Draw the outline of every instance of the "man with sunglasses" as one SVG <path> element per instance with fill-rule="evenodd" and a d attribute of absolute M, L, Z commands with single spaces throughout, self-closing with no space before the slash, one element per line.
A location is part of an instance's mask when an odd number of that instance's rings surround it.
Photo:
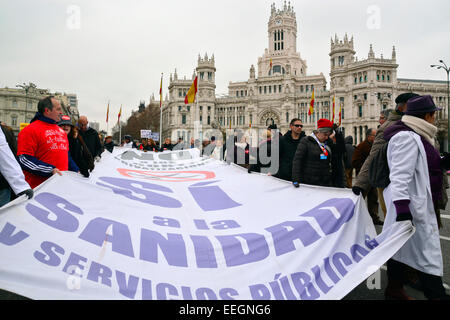
<path fill-rule="evenodd" d="M 305 137 L 305 133 L 302 131 L 303 125 L 301 120 L 297 118 L 293 118 L 290 123 L 290 129 L 280 140 L 280 152 L 279 159 L 280 167 L 277 174 L 274 176 L 288 181 L 292 181 L 292 165 L 294 156 L 297 149 L 298 144 L 303 137 Z"/>

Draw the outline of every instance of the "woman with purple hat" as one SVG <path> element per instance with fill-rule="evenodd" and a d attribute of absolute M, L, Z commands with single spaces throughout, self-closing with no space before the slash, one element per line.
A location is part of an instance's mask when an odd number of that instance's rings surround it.
<path fill-rule="evenodd" d="M 390 171 L 390 183 L 383 193 L 386 202 L 387 212 L 383 231 L 399 221 L 411 220 L 415 228 L 415 232 L 398 252 L 387 262 L 388 284 L 385 293 L 386 298 L 406 300 L 410 299 L 403 289 L 403 272 L 407 264 L 416 270 L 425 296 L 429 299 L 449 299 L 442 282 L 443 270 L 443 263 L 436 212 L 435 207 L 442 196 L 443 177 L 442 172 L 444 160 L 440 155 L 436 147 L 436 139 L 437 128 L 434 124 L 436 113 L 440 109 L 436 107 L 431 96 L 427 95 L 410 99 L 407 103 L 407 109 L 402 119 L 385 130 L 384 137 L 388 142 L 387 159 Z"/>

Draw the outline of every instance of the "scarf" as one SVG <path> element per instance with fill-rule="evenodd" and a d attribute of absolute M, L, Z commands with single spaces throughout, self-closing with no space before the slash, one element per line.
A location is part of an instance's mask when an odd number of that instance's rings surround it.
<path fill-rule="evenodd" d="M 404 115 L 401 120 L 403 122 L 409 127 L 415 131 L 418 134 L 424 138 L 433 146 L 435 146 L 435 137 L 437 133 L 437 127 L 430 123 L 420 118 L 408 115 Z"/>

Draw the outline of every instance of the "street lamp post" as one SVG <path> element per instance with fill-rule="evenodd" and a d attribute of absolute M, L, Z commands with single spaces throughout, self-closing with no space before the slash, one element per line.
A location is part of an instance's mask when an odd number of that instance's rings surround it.
<path fill-rule="evenodd" d="M 450 69 L 445 63 L 442 59 L 438 61 L 442 64 L 440 65 L 431 65 L 432 68 L 442 69 L 446 71 L 447 75 L 447 105 L 448 103 L 447 110 L 448 127 L 447 136 L 447 143 L 448 141 L 447 148 L 447 152 L 450 152 L 450 141 L 449 137 L 450 131 L 450 80 L 449 82 Z"/>

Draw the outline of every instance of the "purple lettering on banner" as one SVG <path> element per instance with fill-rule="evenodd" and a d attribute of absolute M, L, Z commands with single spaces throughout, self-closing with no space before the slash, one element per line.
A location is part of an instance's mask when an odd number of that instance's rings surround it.
<path fill-rule="evenodd" d="M 250 292 L 253 300 L 270 300 L 271 296 L 269 289 L 263 284 L 257 284 L 249 286 Z"/>
<path fill-rule="evenodd" d="M 284 293 L 288 301 L 289 300 L 297 300 L 297 298 L 294 294 L 291 288 L 288 277 L 286 276 L 280 278 L 280 282 L 282 286 L 283 290 Z"/>
<path fill-rule="evenodd" d="M 241 265 L 250 263 L 262 260 L 266 258 L 269 254 L 269 248 L 264 236 L 259 234 L 253 233 L 246 233 L 244 234 L 232 235 L 216 236 L 222 246 L 222 250 L 225 257 L 226 263 L 228 267 Z M 245 240 L 248 247 L 248 253 L 244 253 L 242 245 L 240 241 L 237 237 L 243 238 Z"/>
<path fill-rule="evenodd" d="M 208 237 L 204 236 L 199 236 L 191 235 L 192 242 L 194 246 L 195 253 L 197 265 L 198 268 L 217 268 L 217 264 L 215 254 L 214 248 Z"/>
<path fill-rule="evenodd" d="M 215 183 L 220 181 L 211 181 L 207 182 L 202 182 L 189 186 L 189 190 L 195 200 L 200 207 L 204 211 L 212 211 L 223 210 L 241 206 L 242 204 L 238 203 L 233 200 L 218 186 L 209 186 L 210 184 Z"/>
<path fill-rule="evenodd" d="M 294 240 L 299 239 L 302 243 L 305 248 L 321 238 L 320 237 L 319 234 L 315 231 L 309 223 L 305 221 L 286 221 L 280 224 L 266 228 L 265 230 L 271 232 L 274 243 L 275 251 L 277 256 L 296 250 Z M 292 229 L 289 232 L 288 228 Z"/>
<path fill-rule="evenodd" d="M 170 188 L 147 182 L 111 177 L 101 177 L 98 179 L 112 185 L 108 185 L 103 183 L 97 182 L 97 185 L 103 186 L 112 189 L 115 194 L 118 194 L 133 200 L 156 206 L 168 208 L 178 208 L 182 207 L 181 202 L 171 197 L 150 191 L 149 190 L 171 193 L 174 193 Z M 144 196 L 138 198 L 135 194 Z M 140 186 L 138 188 L 134 185 Z"/>
<path fill-rule="evenodd" d="M 15 226 L 7 222 L 0 233 L 0 243 L 1 243 L 8 246 L 12 246 L 22 241 L 30 235 L 24 232 L 25 231 L 20 231 L 13 235 L 14 232 L 16 228 Z"/>
<path fill-rule="evenodd" d="M 333 287 L 328 286 L 323 280 L 320 273 L 320 269 L 317 265 L 310 270 L 313 272 L 315 278 L 315 282 L 316 282 L 320 290 L 325 294 L 330 291 L 330 289 Z"/>
<path fill-rule="evenodd" d="M 131 298 L 129 299 L 134 299 L 136 294 L 139 281 L 139 278 L 131 274 L 128 278 L 128 282 L 127 284 L 126 274 L 120 271 L 116 270 L 116 275 L 117 281 L 119 288 L 119 292 L 126 297 Z"/>
<path fill-rule="evenodd" d="M 193 297 L 191 292 L 191 288 L 186 286 L 183 286 L 181 287 L 183 300 L 193 300 Z"/>
<path fill-rule="evenodd" d="M 145 279 L 143 277 L 142 282 L 142 300 L 152 300 L 152 291 L 151 280 Z"/>
<path fill-rule="evenodd" d="M 157 225 L 171 227 L 176 228 L 180 228 L 180 223 L 176 220 L 174 219 L 161 217 L 155 216 L 153 219 L 153 223 Z"/>
<path fill-rule="evenodd" d="M 159 300 L 168 300 L 168 299 L 167 295 L 178 296 L 178 293 L 176 288 L 172 285 L 168 283 L 158 283 L 156 287 L 156 292 L 158 301 Z M 175 299 L 170 299 L 173 300 L 177 300 Z"/>
<path fill-rule="evenodd" d="M 61 263 L 61 259 L 59 257 L 56 253 L 58 253 L 62 255 L 64 255 L 65 251 L 63 248 L 56 244 L 48 241 L 44 241 L 41 245 L 42 250 L 46 253 L 45 254 L 39 251 L 35 251 L 33 255 L 39 261 L 49 266 L 57 266 Z"/>
<path fill-rule="evenodd" d="M 336 275 L 335 271 L 331 268 L 330 261 L 329 257 L 328 257 L 324 259 L 324 267 L 326 272 L 329 277 L 335 284 L 340 281 L 339 277 Z"/>
<path fill-rule="evenodd" d="M 236 221 L 232 220 L 222 220 L 224 221 L 219 221 L 211 222 L 211 224 L 213 227 L 213 229 L 222 230 L 230 229 L 235 228 L 239 228 L 240 226 Z"/>
<path fill-rule="evenodd" d="M 198 301 L 199 300 L 217 300 L 217 296 L 213 290 L 209 288 L 198 288 L 195 292 Z"/>
<path fill-rule="evenodd" d="M 195 225 L 197 229 L 202 230 L 209 230 L 209 228 L 205 220 L 195 219 L 193 220 Z"/>
<path fill-rule="evenodd" d="M 347 270 L 345 268 L 342 264 L 343 263 L 347 266 L 351 265 L 352 263 L 351 259 L 345 254 L 341 252 L 336 252 L 338 253 L 334 254 L 332 259 L 333 263 L 337 270 L 343 277 L 347 274 Z"/>
<path fill-rule="evenodd" d="M 46 208 L 50 210 L 50 212 L 46 210 L 40 208 L 32 204 L 27 204 L 26 209 L 30 214 L 40 221 L 55 229 L 67 232 L 72 232 L 76 231 L 79 225 L 77 218 L 70 213 L 70 212 L 82 215 L 83 211 L 78 207 L 66 200 L 54 194 L 44 192 L 35 196 L 33 200 L 35 200 Z M 49 217 L 50 213 L 57 215 L 56 219 L 50 219 Z"/>
<path fill-rule="evenodd" d="M 275 277 L 275 281 L 273 281 L 269 282 L 270 287 L 271 287 L 274 297 L 277 300 L 285 300 L 285 299 L 281 290 L 280 283 L 278 282 L 278 278 L 280 275 L 281 274 L 277 274 Z"/>
<path fill-rule="evenodd" d="M 371 239 L 370 236 L 366 235 L 365 238 L 365 244 L 368 248 L 372 250 L 373 249 L 379 245 L 376 239 Z"/>
<path fill-rule="evenodd" d="M 69 270 L 69 269 L 71 266 L 75 266 L 81 270 L 84 270 L 85 265 L 79 263 L 82 261 L 86 263 L 87 262 L 87 258 L 81 256 L 75 253 L 71 252 L 63 269 L 63 273 L 64 272 L 71 274 L 75 274 L 76 273 L 75 270 L 77 269 L 73 269 Z M 79 275 L 81 277 L 82 277 L 80 273 Z M 73 272 L 68 272 L 71 271 Z"/>
<path fill-rule="evenodd" d="M 232 298 L 234 296 L 238 296 L 239 295 L 237 291 L 238 290 L 236 290 L 232 288 L 223 288 L 219 290 L 219 295 L 222 300 L 236 300 Z"/>
<path fill-rule="evenodd" d="M 325 234 L 328 235 L 338 231 L 342 226 L 343 224 L 347 222 L 353 217 L 355 205 L 351 199 L 347 198 L 338 198 L 334 199 L 330 199 L 326 201 L 312 209 L 300 215 L 304 217 L 313 217 L 318 223 Z M 340 215 L 337 219 L 330 209 L 331 208 L 335 208 Z"/>
<path fill-rule="evenodd" d="M 368 251 L 359 245 L 357 244 L 356 244 L 352 246 L 350 250 L 352 257 L 356 263 L 357 262 L 358 262 L 365 256 L 370 252 Z"/>
<path fill-rule="evenodd" d="M 302 300 L 315 300 L 320 297 L 320 295 L 316 288 L 315 288 L 313 283 L 311 281 L 311 277 L 306 273 L 302 272 L 298 272 L 293 274 L 292 273 L 291 278 L 293 283 Z"/>
<path fill-rule="evenodd" d="M 108 242 L 112 243 L 112 251 L 131 257 L 134 257 L 133 249 L 132 245 L 130 232 L 128 226 L 119 222 L 102 218 L 96 218 L 91 220 L 80 235 L 79 238 L 100 247 L 104 245 Z M 112 225 L 112 236 L 107 234 L 107 230 Z"/>
<path fill-rule="evenodd" d="M 101 283 L 104 285 L 111 287 L 112 283 L 111 285 L 112 270 L 106 266 L 100 264 L 93 261 L 90 266 L 88 274 L 87 279 L 92 281 L 95 282 L 99 282 L 99 279 L 101 279 Z"/>
<path fill-rule="evenodd" d="M 158 232 L 146 229 L 141 229 L 140 259 L 146 261 L 158 263 L 158 247 L 161 249 L 169 265 L 183 267 L 187 267 L 187 260 L 186 247 L 182 235 L 170 233 L 167 234 L 167 239 L 160 234 Z"/>

